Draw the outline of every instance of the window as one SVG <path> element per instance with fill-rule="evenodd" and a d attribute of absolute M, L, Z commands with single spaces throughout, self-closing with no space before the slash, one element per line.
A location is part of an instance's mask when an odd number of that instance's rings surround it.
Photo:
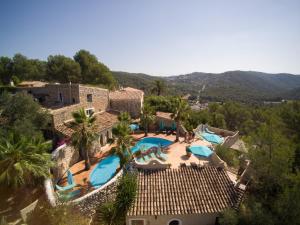
<path fill-rule="evenodd" d="M 94 112 L 94 108 L 90 108 L 85 110 L 86 114 L 86 115 L 91 116 Z"/>
<path fill-rule="evenodd" d="M 181 221 L 177 219 L 175 219 L 171 220 L 168 224 L 169 225 L 181 225 Z"/>
<path fill-rule="evenodd" d="M 92 94 L 87 94 L 87 102 L 92 102 Z"/>
<path fill-rule="evenodd" d="M 130 225 L 146 225 L 145 220 L 143 219 L 134 219 L 130 220 Z"/>

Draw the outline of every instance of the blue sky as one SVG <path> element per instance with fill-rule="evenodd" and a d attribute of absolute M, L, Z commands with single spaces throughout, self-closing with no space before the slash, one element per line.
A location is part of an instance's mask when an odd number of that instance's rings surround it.
<path fill-rule="evenodd" d="M 141 72 L 156 75 L 175 75 L 197 71 L 206 72 L 221 72 L 229 70 L 254 70 L 273 73 L 286 72 L 300 74 L 300 0 L 211 0 L 205 1 L 193 0 L 94 0 L 30 0 L 22 1 L 0 0 L 0 55 L 11 56 L 19 52 L 29 57 L 34 58 L 46 59 L 49 54 L 62 54 L 71 57 L 80 49 L 87 49 L 113 70 L 120 70 L 130 72 Z"/>

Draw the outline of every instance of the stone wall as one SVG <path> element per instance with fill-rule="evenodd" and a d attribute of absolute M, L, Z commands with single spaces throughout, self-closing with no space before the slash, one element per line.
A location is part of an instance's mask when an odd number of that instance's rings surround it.
<path fill-rule="evenodd" d="M 207 128 L 211 131 L 221 136 L 231 136 L 235 134 L 236 132 L 231 131 L 223 129 L 210 126 L 206 125 Z"/>
<path fill-rule="evenodd" d="M 55 167 L 52 168 L 53 177 L 54 179 L 54 183 L 57 183 L 63 176 L 70 167 L 79 161 L 79 157 L 80 158 L 78 150 L 71 146 L 65 146 L 67 147 L 63 148 L 56 152 L 56 154 L 54 158 L 53 159 L 55 162 Z"/>
<path fill-rule="evenodd" d="M 225 139 L 223 143 L 222 142 L 222 146 L 228 147 L 229 148 L 238 141 L 239 137 L 239 132 L 236 132 L 234 135 L 225 137 Z"/>
<path fill-rule="evenodd" d="M 53 152 L 53 160 L 55 161 L 55 165 L 56 165 L 52 170 L 54 181 L 57 182 L 62 178 L 69 168 L 80 160 L 79 151 L 74 148 L 74 147 L 70 145 L 66 145 L 65 147 L 59 148 Z M 102 146 L 106 145 L 109 138 L 112 138 L 112 128 L 111 128 L 103 130 L 99 134 L 99 138 L 95 141 L 94 142 L 89 152 L 90 157 L 94 156 L 101 151 L 101 146 Z"/>
<path fill-rule="evenodd" d="M 106 89 L 95 87 L 91 87 L 79 85 L 79 102 L 86 108 L 93 108 L 95 109 L 95 113 L 108 110 L 109 105 L 109 91 Z M 89 102 L 87 99 L 87 95 L 92 95 L 92 102 Z"/>
<path fill-rule="evenodd" d="M 121 112 L 128 112 L 132 118 L 139 118 L 141 113 L 142 107 L 142 99 L 110 99 L 110 107 L 113 111 L 114 110 Z"/>
<path fill-rule="evenodd" d="M 221 159 L 220 158 L 214 151 L 209 158 L 211 164 L 215 167 L 220 168 L 218 167 L 225 169 L 227 169 L 227 165 L 226 162 L 225 162 Z"/>
<path fill-rule="evenodd" d="M 45 105 L 49 107 L 56 106 L 62 106 L 66 105 L 79 103 L 79 85 L 77 84 L 46 84 L 45 87 L 45 91 L 47 94 Z"/>
<path fill-rule="evenodd" d="M 122 176 L 123 172 L 122 170 L 116 174 L 114 178 L 113 178 L 107 183 L 103 186 L 77 199 L 72 201 L 71 203 L 75 204 L 76 207 L 85 215 L 91 216 L 95 213 L 97 208 L 104 203 L 110 201 L 114 201 L 116 196 L 117 190 L 117 186 L 119 182 L 119 178 Z"/>
<path fill-rule="evenodd" d="M 139 169 L 154 170 L 162 169 L 166 169 L 171 167 L 171 164 L 165 163 L 160 161 L 160 160 L 153 158 L 148 162 L 146 163 L 138 163 L 135 159 L 134 162 L 134 167 Z"/>
<path fill-rule="evenodd" d="M 62 107 L 57 109 L 51 110 L 51 113 L 53 117 L 53 124 L 56 125 L 62 124 L 64 122 L 72 119 L 72 112 L 77 111 L 81 108 L 88 109 L 92 108 L 95 114 L 107 110 L 109 105 L 109 98 L 108 93 L 109 93 L 107 89 L 92 87 L 81 86 L 77 85 L 78 89 L 77 92 L 76 103 L 78 104 L 74 104 L 67 106 Z M 53 86 L 53 88 L 52 92 L 55 93 L 57 87 L 55 86 L 61 86 L 61 85 L 51 85 L 51 87 Z M 92 102 L 88 102 L 87 99 L 87 95 L 92 95 Z M 60 90 L 64 90 L 62 87 Z M 51 104 L 52 101 L 48 102 Z"/>

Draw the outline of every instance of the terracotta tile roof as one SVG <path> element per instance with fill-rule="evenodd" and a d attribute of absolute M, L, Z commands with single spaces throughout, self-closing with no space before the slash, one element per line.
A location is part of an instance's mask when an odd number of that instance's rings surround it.
<path fill-rule="evenodd" d="M 111 100 L 115 100 L 132 99 L 141 99 L 143 96 L 144 92 L 140 90 L 128 87 L 125 88 L 121 90 L 114 91 L 109 93 L 109 96 Z"/>
<path fill-rule="evenodd" d="M 172 114 L 173 113 L 163 112 L 158 111 L 157 113 L 156 111 L 156 116 L 162 118 L 172 120 L 171 116 Z"/>
<path fill-rule="evenodd" d="M 138 189 L 136 198 L 134 203 L 128 212 L 128 216 L 157 215 L 192 214 L 196 214 L 220 212 L 226 208 L 231 207 L 235 207 L 239 199 L 239 195 L 232 182 L 224 170 L 210 166 L 202 167 L 193 167 L 188 166 L 175 169 L 171 169 L 151 171 L 143 170 L 138 172 L 137 183 L 138 181 Z"/>
<path fill-rule="evenodd" d="M 118 114 L 114 112 L 108 111 L 110 112 L 105 112 L 94 115 L 96 116 L 95 127 L 95 131 L 100 132 L 106 129 L 111 127 L 118 122 Z M 74 130 L 72 127 L 70 122 L 68 123 L 66 123 L 55 126 L 55 130 L 67 137 L 71 137 L 74 132 Z"/>

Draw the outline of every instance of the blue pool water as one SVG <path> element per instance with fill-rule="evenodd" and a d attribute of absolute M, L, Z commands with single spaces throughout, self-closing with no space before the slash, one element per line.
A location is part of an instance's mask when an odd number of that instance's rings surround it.
<path fill-rule="evenodd" d="M 205 132 L 200 135 L 206 140 L 210 142 L 215 144 L 219 144 L 223 143 L 224 139 L 224 138 L 219 136 L 215 134 Z"/>
<path fill-rule="evenodd" d="M 117 167 L 118 169 L 120 162 L 119 156 L 112 155 L 110 156 L 109 156 L 100 161 L 93 170 L 90 175 L 90 182 L 94 187 L 98 188 L 105 184 L 106 183 L 115 175 Z"/>
<path fill-rule="evenodd" d="M 209 157 L 213 152 L 206 146 L 190 146 L 189 149 L 194 155 L 205 157 Z"/>
<path fill-rule="evenodd" d="M 134 153 L 139 150 L 147 150 L 152 147 L 157 147 L 161 145 L 163 148 L 168 146 L 172 144 L 173 142 L 166 139 L 153 137 L 147 137 L 137 142 L 135 146 L 131 148 L 132 153 Z"/>

